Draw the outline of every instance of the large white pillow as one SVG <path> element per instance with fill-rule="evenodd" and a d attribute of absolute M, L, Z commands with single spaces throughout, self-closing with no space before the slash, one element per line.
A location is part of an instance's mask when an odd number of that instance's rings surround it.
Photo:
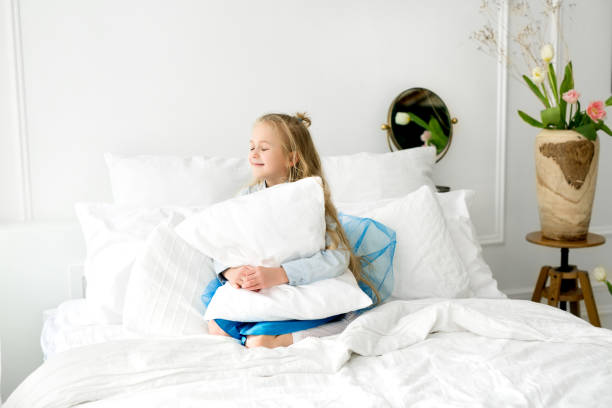
<path fill-rule="evenodd" d="M 182 240 L 167 223 L 163 222 L 152 231 L 147 240 L 145 248 L 135 262 L 130 275 L 123 313 L 123 326 L 143 334 L 172 336 L 207 333 L 207 324 L 203 316 L 205 309 L 200 297 L 210 281 L 216 278 L 212 260 Z"/>
<path fill-rule="evenodd" d="M 84 236 L 86 248 L 86 257 L 84 263 L 84 273 L 87 285 L 85 297 L 99 324 L 121 324 L 126 289 L 131 269 L 136 258 L 145 246 L 146 238 L 160 222 L 166 220 L 175 226 L 187 216 L 197 212 L 201 207 L 187 208 L 175 207 L 141 208 L 104 203 L 75 203 L 75 210 Z"/>
<path fill-rule="evenodd" d="M 352 215 L 371 218 L 393 229 L 396 233 L 396 248 L 393 263 L 395 283 L 392 296 L 403 299 L 438 297 L 448 298 L 467 297 L 471 295 L 469 278 L 447 227 L 439 205 L 430 187 L 424 186 L 401 198 L 375 203 L 335 203 L 339 211 Z"/>
<path fill-rule="evenodd" d="M 325 216 L 323 191 L 320 177 L 310 177 L 294 182 L 277 185 L 252 194 L 242 196 L 213 205 L 186 219 L 175 228 L 177 234 L 205 254 L 228 266 L 249 265 L 276 267 L 289 260 L 311 256 L 325 247 Z M 238 321 L 262 321 L 321 318 L 356 310 L 370 305 L 372 301 L 359 287 L 351 272 L 347 272 L 340 277 L 321 280 L 307 285 L 293 286 L 286 284 L 255 292 L 242 289 L 235 289 L 226 284 L 217 290 L 206 312 L 206 319 L 221 318 Z"/>
<path fill-rule="evenodd" d="M 476 232 L 469 213 L 469 204 L 475 192 L 471 190 L 457 190 L 446 193 L 440 193 L 436 194 L 453 240 L 470 278 L 470 287 L 474 297 L 485 298 L 507 298 L 505 294 L 498 290 L 497 281 L 493 278 L 491 269 L 482 256 L 482 248 L 477 238 Z"/>
<path fill-rule="evenodd" d="M 310 256 L 325 247 L 325 215 L 323 191 L 320 177 L 309 177 L 295 182 L 279 184 L 251 194 L 241 196 L 212 205 L 185 220 L 176 227 L 177 234 L 194 247 L 214 259 L 229 266 L 252 265 L 270 267 L 276 267 L 289 260 Z"/>
<path fill-rule="evenodd" d="M 482 256 L 482 248 L 478 240 L 475 228 L 472 222 L 469 210 L 469 206 L 474 195 L 474 190 L 455 190 L 447 193 L 437 193 L 436 197 L 441 207 L 446 224 L 456 248 L 469 277 L 472 296 L 480 298 L 507 298 L 507 296 L 497 288 L 497 282 L 493 277 L 491 269 Z M 387 199 L 371 202 L 364 202 L 357 204 L 339 204 L 347 210 L 362 213 L 388 204 L 394 200 Z"/>
<path fill-rule="evenodd" d="M 329 184 L 333 201 L 345 203 L 360 202 L 402 197 L 424 185 L 435 187 L 431 177 L 436 158 L 436 151 L 433 146 L 425 147 L 426 146 L 392 152 L 382 153 L 368 153 L 364 152 L 350 155 L 322 157 L 322 162 L 325 178 Z"/>
<path fill-rule="evenodd" d="M 246 158 L 229 158 L 198 156 L 189 157 L 142 155 L 126 155 L 106 153 L 105 158 L 109 173 L 115 203 L 153 207 L 163 205 L 204 206 L 233 197 L 253 177 Z M 331 156 L 322 156 L 324 174 L 329 184 L 334 202 L 350 202 L 369 201 L 400 197 L 415 190 L 422 185 L 434 186 L 431 176 L 436 157 L 435 147 L 429 146 L 384 153 L 359 153 L 351 155 Z"/>
<path fill-rule="evenodd" d="M 235 196 L 238 191 L 248 183 L 251 177 L 251 171 L 246 158 L 229 158 L 198 156 L 188 157 L 145 155 L 133 156 L 107 153 L 104 156 L 108 168 L 114 201 L 119 204 L 153 207 L 170 205 L 187 206 L 206 206 Z"/>
<path fill-rule="evenodd" d="M 359 287 L 351 271 L 347 269 L 345 273 L 337 278 L 320 280 L 309 284 L 297 286 L 281 285 L 255 292 L 243 289 L 238 289 L 226 284 L 217 289 L 205 312 L 205 319 L 223 319 L 247 322 L 274 321 L 295 319 L 300 320 L 306 320 L 319 319 L 360 309 L 372 305 L 372 300 Z"/>

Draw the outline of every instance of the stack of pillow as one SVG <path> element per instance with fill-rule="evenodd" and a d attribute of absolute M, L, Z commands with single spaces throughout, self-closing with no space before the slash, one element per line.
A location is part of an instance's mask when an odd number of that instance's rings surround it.
<path fill-rule="evenodd" d="M 350 272 L 335 279 L 331 290 L 351 293 L 336 303 L 314 284 L 291 287 L 287 285 L 268 289 L 266 294 L 239 291 L 251 314 L 247 319 L 230 318 L 245 308 L 221 302 L 205 311 L 200 296 L 208 282 L 215 277 L 211 257 L 229 264 L 243 264 L 249 261 L 270 266 L 320 250 L 324 246 L 322 192 L 318 178 L 305 179 L 290 185 L 279 185 L 248 196 L 231 198 L 250 181 L 251 172 L 246 160 L 212 157 L 132 156 L 105 154 L 115 203 L 77 203 L 75 209 L 85 237 L 87 252 L 85 263 L 86 298 L 99 323 L 122 324 L 127 328 L 150 335 L 181 335 L 207 332 L 204 317 L 248 321 L 321 318 L 325 310 L 344 311 L 360 309 L 372 302 L 359 290 Z M 504 298 L 483 258 L 467 208 L 473 193 L 464 189 L 436 195 L 431 175 L 435 159 L 435 148 L 422 147 L 383 154 L 366 153 L 323 158 L 323 167 L 335 206 L 345 215 L 371 218 L 395 231 L 396 245 L 393 260 L 393 298 L 401 299 L 473 297 Z M 295 312 L 289 316 L 277 300 L 288 297 L 281 294 L 288 289 L 315 303 L 292 308 Z M 259 210 L 273 214 L 267 219 L 253 217 Z M 243 234 L 220 234 L 220 224 L 229 231 L 239 231 Z M 305 228 L 294 228 L 291 222 L 281 222 L 279 214 Z M 253 296 L 268 301 L 256 309 Z M 277 200 L 261 198 L 272 193 Z"/>

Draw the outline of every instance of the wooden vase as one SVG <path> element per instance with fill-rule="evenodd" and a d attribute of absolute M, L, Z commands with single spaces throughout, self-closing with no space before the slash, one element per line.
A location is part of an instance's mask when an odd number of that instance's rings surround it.
<path fill-rule="evenodd" d="M 591 141 L 572 130 L 552 130 L 544 129 L 536 136 L 535 149 L 535 155 L 537 192 L 541 229 L 543 237 L 554 240 L 576 241 L 586 239 L 589 227 L 596 185 L 599 150 L 599 140 Z"/>

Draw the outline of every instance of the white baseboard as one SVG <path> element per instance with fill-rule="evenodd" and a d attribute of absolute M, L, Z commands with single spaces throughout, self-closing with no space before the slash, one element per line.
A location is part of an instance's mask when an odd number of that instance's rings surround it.
<path fill-rule="evenodd" d="M 604 319 L 602 317 L 612 316 L 612 296 L 608 291 L 606 286 L 600 282 L 592 283 L 595 300 L 600 320 Z M 513 299 L 530 300 L 533 293 L 533 287 L 527 288 L 519 288 L 502 290 L 508 297 Z M 581 308 L 581 317 L 587 321 L 586 311 L 584 305 Z"/>

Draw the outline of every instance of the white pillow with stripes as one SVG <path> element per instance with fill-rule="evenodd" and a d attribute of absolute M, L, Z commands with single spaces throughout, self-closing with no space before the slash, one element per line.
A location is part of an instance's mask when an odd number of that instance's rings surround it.
<path fill-rule="evenodd" d="M 123 313 L 123 327 L 148 335 L 172 336 L 207 333 L 207 324 L 203 317 L 205 309 L 199 298 L 210 281 L 216 278 L 211 259 L 192 247 L 176 234 L 169 224 L 163 221 L 149 235 L 144 250 L 134 264 L 128 284 Z"/>

